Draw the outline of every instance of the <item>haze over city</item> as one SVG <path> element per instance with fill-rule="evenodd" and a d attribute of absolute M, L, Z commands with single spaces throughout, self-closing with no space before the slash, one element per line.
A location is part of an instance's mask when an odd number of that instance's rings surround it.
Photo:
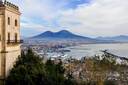
<path fill-rule="evenodd" d="M 128 10 L 127 12 L 128 6 L 128 0 L 8 0 L 20 6 L 21 11 L 22 15 L 21 20 L 21 32 L 22 36 L 24 36 L 28 37 L 36 35 L 46 31 L 54 31 L 67 30 L 79 35 L 91 37 L 104 36 L 108 36 L 127 35 L 128 33 L 128 28 L 127 30 L 128 24 Z"/>

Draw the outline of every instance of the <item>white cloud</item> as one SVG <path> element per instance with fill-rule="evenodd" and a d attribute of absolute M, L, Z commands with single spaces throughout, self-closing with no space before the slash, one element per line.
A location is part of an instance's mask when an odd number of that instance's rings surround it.
<path fill-rule="evenodd" d="M 29 18 L 38 17 L 42 18 L 46 20 L 50 20 L 56 17 L 63 8 L 64 10 L 64 6 L 68 3 L 68 0 L 8 0 L 18 5 L 19 7 L 20 5 L 20 9 L 22 13 L 22 16 L 29 17 Z"/>
<path fill-rule="evenodd" d="M 62 13 L 62 16 L 59 21 L 61 26 L 65 26 L 70 29 L 70 30 L 83 35 L 98 36 L 108 36 L 119 35 L 128 34 L 128 10 L 127 12 L 128 6 L 128 0 L 93 0 L 93 2 L 92 3 L 88 5 L 86 4 L 80 5 L 77 9 L 73 9 L 66 11 Z M 76 25 L 72 24 L 70 24 L 74 22 L 81 23 Z"/>
<path fill-rule="evenodd" d="M 64 7 L 68 2 L 70 0 L 9 0 L 19 5 L 21 9 L 22 15 L 23 20 L 27 21 L 27 23 L 23 22 L 25 23 L 22 22 L 22 27 L 26 28 L 30 28 L 33 30 L 37 30 L 41 31 L 48 30 L 58 31 L 56 30 L 66 29 L 71 31 L 82 35 L 93 36 L 105 36 L 124 35 L 122 34 L 127 35 L 128 33 L 128 0 L 92 0 L 92 2 L 88 4 L 84 4 L 78 5 L 80 6 L 74 9 L 70 8 L 69 8 L 65 10 Z M 47 24 L 48 22 L 50 26 L 44 26 L 43 24 L 39 23 L 35 23 L 37 21 L 39 21 L 34 17 L 38 17 L 41 19 L 46 20 Z M 53 20 L 55 20 L 57 24 L 59 24 L 60 27 L 52 27 L 52 24 L 54 24 L 50 22 Z M 36 19 L 34 23 L 32 20 Z M 44 23 L 43 21 L 42 23 Z M 37 29 L 38 28 L 40 29 Z"/>

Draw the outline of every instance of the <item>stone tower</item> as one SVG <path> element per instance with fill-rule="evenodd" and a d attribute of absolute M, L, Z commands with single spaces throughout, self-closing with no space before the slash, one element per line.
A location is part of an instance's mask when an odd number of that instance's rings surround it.
<path fill-rule="evenodd" d="M 20 37 L 20 14 L 18 6 L 15 5 L 11 3 L 6 1 L 6 0 L 4 2 L 1 0 L 0 1 L 0 82 L 4 80 L 8 74 L 10 70 L 13 66 L 16 60 L 17 59 L 21 52 L 20 45 L 21 42 Z"/>

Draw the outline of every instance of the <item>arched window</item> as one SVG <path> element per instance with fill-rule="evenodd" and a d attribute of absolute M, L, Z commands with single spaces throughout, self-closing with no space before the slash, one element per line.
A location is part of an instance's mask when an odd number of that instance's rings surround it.
<path fill-rule="evenodd" d="M 1 40 L 1 34 L 0 36 L 0 42 Z"/>
<path fill-rule="evenodd" d="M 8 42 L 10 42 L 10 33 L 8 33 Z"/>
<path fill-rule="evenodd" d="M 16 19 L 15 21 L 15 26 L 19 25 L 18 24 L 18 21 Z"/>
<path fill-rule="evenodd" d="M 17 33 L 15 33 L 15 42 L 17 42 Z"/>
<path fill-rule="evenodd" d="M 8 25 L 10 25 L 10 17 L 8 17 Z"/>

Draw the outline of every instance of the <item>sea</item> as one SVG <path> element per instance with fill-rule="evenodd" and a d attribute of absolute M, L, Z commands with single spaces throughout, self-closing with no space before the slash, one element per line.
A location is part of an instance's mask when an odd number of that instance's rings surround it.
<path fill-rule="evenodd" d="M 83 57 L 91 57 L 95 55 L 100 55 L 103 53 L 100 51 L 105 50 L 106 50 L 111 53 L 121 57 L 127 57 L 128 59 L 128 43 L 112 43 L 110 44 L 87 44 L 76 46 L 75 46 L 64 48 L 66 50 L 70 50 L 70 52 L 66 52 L 65 54 L 74 58 L 81 59 Z"/>

